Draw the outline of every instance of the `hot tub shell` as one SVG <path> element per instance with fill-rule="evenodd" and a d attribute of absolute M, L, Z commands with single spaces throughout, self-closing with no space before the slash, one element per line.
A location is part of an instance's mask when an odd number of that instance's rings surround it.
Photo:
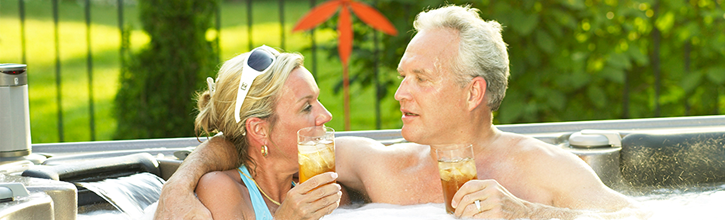
<path fill-rule="evenodd" d="M 585 162 L 590 165 L 604 183 L 615 189 L 627 186 L 668 187 L 673 185 L 655 181 L 641 184 L 632 179 L 631 170 L 623 169 L 624 165 L 630 168 L 638 163 L 623 153 L 630 154 L 636 148 L 629 147 L 626 142 L 628 134 L 633 136 L 656 133 L 660 134 L 689 132 L 696 133 L 721 132 L 725 131 L 725 116 L 699 116 L 690 117 L 590 121 L 578 122 L 568 122 L 501 125 L 496 126 L 499 130 L 527 135 L 560 147 L 578 156 Z M 141 153 L 146 153 L 156 160 L 158 169 L 158 175 L 167 180 L 176 170 L 182 161 L 173 155 L 182 155 L 191 151 L 201 142 L 207 138 L 172 138 L 166 139 L 131 140 L 41 144 L 32 144 L 32 151 L 37 154 L 50 155 L 59 163 L 69 163 L 95 159 L 112 158 Z M 573 133 L 591 129 L 617 133 L 622 139 L 624 145 L 599 148 L 580 149 L 569 146 L 569 138 Z M 336 136 L 358 136 L 367 137 L 377 140 L 386 145 L 405 142 L 400 133 L 400 129 L 388 130 L 350 131 L 337 132 Z M 74 198 L 53 198 L 54 210 L 58 210 L 59 204 L 72 204 L 72 207 L 66 207 L 54 214 L 56 219 L 75 219 L 78 201 Z M 59 184 L 60 191 L 77 195 L 74 185 L 61 181 L 55 181 L 67 184 Z M 713 167 L 725 167 L 725 161 L 717 160 L 725 155 L 724 153 L 709 161 L 718 165 Z M 664 171 L 652 175 L 670 175 Z M 40 191 L 49 192 L 59 190 L 49 189 Z M 661 146 L 651 146 L 647 149 L 655 149 Z M 717 173 L 721 176 L 725 179 L 725 173 Z M 716 149 L 724 148 L 721 143 Z M 704 159 L 708 159 L 708 155 L 704 155 Z M 707 169 L 699 166 L 698 169 Z M 659 180 L 668 178 L 664 177 Z"/>

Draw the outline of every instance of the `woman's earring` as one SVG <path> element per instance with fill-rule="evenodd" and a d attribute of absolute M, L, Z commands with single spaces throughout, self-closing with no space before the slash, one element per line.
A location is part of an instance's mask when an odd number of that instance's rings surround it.
<path fill-rule="evenodd" d="M 265 157 L 268 155 L 268 147 L 265 145 L 264 144 L 261 150 L 262 155 Z"/>

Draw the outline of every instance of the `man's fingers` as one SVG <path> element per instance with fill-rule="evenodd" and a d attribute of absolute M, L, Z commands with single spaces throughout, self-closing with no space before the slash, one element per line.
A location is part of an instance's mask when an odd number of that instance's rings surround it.
<path fill-rule="evenodd" d="M 463 197 L 471 193 L 484 190 L 491 184 L 496 184 L 495 180 L 471 180 L 462 185 L 456 193 L 452 199 L 452 204 L 451 202 L 452 207 L 456 208 Z"/>
<path fill-rule="evenodd" d="M 468 186 L 464 185 L 454 196 L 454 201 L 458 203 L 461 208 L 456 208 L 454 215 L 458 217 L 469 217 L 478 212 L 484 212 L 491 209 L 497 204 L 496 194 L 495 188 L 490 186 L 490 184 L 496 184 L 496 182 L 484 181 L 474 185 L 472 184 Z M 460 200 L 455 200 L 457 196 Z M 480 211 L 478 209 L 479 205 L 481 207 Z M 478 206 L 476 205 L 476 201 L 478 201 Z"/>

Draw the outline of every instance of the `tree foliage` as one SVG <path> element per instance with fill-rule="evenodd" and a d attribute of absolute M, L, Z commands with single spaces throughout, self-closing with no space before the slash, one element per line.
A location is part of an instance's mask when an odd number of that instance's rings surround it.
<path fill-rule="evenodd" d="M 725 65 L 722 61 L 725 53 L 725 0 L 576 0 L 518 1 L 464 1 L 448 0 L 452 4 L 469 4 L 481 10 L 484 20 L 496 20 L 504 26 L 503 37 L 509 48 L 511 75 L 506 97 L 495 117 L 496 123 L 514 123 L 657 117 L 719 114 L 725 107 Z M 369 69 L 376 61 L 368 57 L 377 57 L 381 67 L 380 98 L 392 98 L 391 92 L 398 86 L 395 70 L 408 42 L 413 36 L 412 23 L 417 13 L 423 10 L 441 6 L 440 1 L 426 0 L 367 0 L 392 21 L 401 34 L 397 36 L 382 36 L 379 54 L 375 56 L 371 44 L 373 30 L 355 21 L 354 51 L 350 62 L 358 68 L 353 73 L 353 82 L 368 86 L 373 85 L 374 72 Z"/>
<path fill-rule="evenodd" d="M 214 12 L 218 6 L 218 1 L 202 0 L 145 0 L 137 2 L 143 27 L 150 37 L 150 41 L 145 47 L 130 57 L 120 76 L 121 85 L 117 94 L 115 113 L 118 122 L 118 126 L 114 139 L 125 139 L 193 136 L 194 107 L 193 96 L 195 91 L 205 85 L 204 77 L 213 75 L 217 61 L 216 54 L 210 42 L 206 40 L 205 33 L 211 26 Z"/>

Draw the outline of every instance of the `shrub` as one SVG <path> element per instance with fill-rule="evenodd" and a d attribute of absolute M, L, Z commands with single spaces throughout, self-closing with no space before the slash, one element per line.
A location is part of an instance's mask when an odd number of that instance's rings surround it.
<path fill-rule="evenodd" d="M 115 113 L 118 124 L 114 139 L 125 139 L 193 136 L 193 126 L 194 92 L 205 85 L 204 78 L 213 74 L 217 60 L 217 55 L 210 42 L 206 40 L 205 33 L 211 27 L 213 15 L 218 5 L 218 1 L 202 0 L 146 0 L 138 2 L 139 12 L 144 29 L 150 37 L 150 42 L 142 49 L 128 58 L 120 75 L 120 87 L 115 100 Z"/>

